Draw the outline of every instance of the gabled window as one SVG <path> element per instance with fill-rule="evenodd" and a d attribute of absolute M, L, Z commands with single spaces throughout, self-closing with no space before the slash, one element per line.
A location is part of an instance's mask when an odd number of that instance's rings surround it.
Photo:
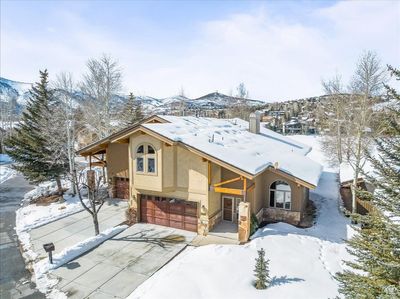
<path fill-rule="evenodd" d="M 136 172 L 143 173 L 156 173 L 156 152 L 153 146 L 152 146 L 148 144 L 142 144 L 137 147 L 136 154 Z"/>
<path fill-rule="evenodd" d="M 284 181 L 276 181 L 271 184 L 270 189 L 270 201 L 269 206 L 271 207 L 289 210 L 291 210 L 291 189 L 288 183 Z"/>

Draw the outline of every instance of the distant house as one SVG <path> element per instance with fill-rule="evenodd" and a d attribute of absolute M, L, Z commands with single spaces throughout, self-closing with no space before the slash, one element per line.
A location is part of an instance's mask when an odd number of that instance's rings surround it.
<path fill-rule="evenodd" d="M 260 126 L 260 115 L 253 113 L 250 117 L 250 123 L 239 119 L 222 119 L 187 116 L 152 116 L 133 126 L 124 129 L 78 151 L 79 155 L 93 157 L 105 154 L 108 178 L 114 197 L 127 199 L 136 211 L 138 222 L 146 222 L 193 231 L 203 235 L 213 231 L 221 223 L 228 223 L 239 230 L 239 239 L 244 239 L 240 235 L 240 227 L 250 222 L 249 215 L 254 213 L 260 221 L 282 221 L 297 225 L 301 222 L 308 201 L 309 191 L 317 186 L 322 169 L 321 165 L 304 156 L 312 149 L 308 146 L 300 143 Z"/>

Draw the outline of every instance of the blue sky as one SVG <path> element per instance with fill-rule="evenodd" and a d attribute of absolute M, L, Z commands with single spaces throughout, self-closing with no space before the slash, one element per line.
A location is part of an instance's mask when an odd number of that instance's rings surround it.
<path fill-rule="evenodd" d="M 1 76 L 14 80 L 31 82 L 37 80 L 39 69 L 47 68 L 53 77 L 61 71 L 71 71 L 78 82 L 82 76 L 87 59 L 106 53 L 118 60 L 123 70 L 124 80 L 124 92 L 132 91 L 137 94 L 164 97 L 176 94 L 182 87 L 188 96 L 195 97 L 217 90 L 228 94 L 233 93 L 240 82 L 246 83 L 252 97 L 270 101 L 312 96 L 321 93 L 321 79 L 331 77 L 337 72 L 343 74 L 343 79 L 348 81 L 361 51 L 370 49 L 377 52 L 384 64 L 400 65 L 400 1 L 256 1 L 142 1 L 121 1 L 1 1 Z"/>

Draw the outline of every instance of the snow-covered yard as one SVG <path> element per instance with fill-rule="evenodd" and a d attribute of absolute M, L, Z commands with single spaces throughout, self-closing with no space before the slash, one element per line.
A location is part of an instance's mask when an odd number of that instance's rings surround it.
<path fill-rule="evenodd" d="M 16 172 L 15 170 L 11 168 L 11 165 L 12 161 L 8 155 L 4 154 L 0 154 L 0 184 L 11 178 L 15 176 Z"/>
<path fill-rule="evenodd" d="M 348 219 L 339 212 L 338 174 L 336 169 L 328 167 L 318 143 L 318 138 L 313 136 L 294 136 L 293 138 L 306 144 L 312 145 L 313 149 L 308 156 L 312 159 L 324 165 L 325 167 L 317 188 L 310 193 L 311 198 L 317 206 L 317 220 L 315 225 L 308 229 L 300 229 L 284 223 L 273 224 L 258 230 L 249 243 L 243 246 L 237 245 L 212 245 L 196 248 L 187 249 L 178 257 L 144 283 L 129 296 L 130 299 L 139 298 L 189 298 L 193 299 L 234 298 L 333 298 L 339 295 L 337 290 L 338 286 L 332 275 L 341 270 L 343 266 L 341 260 L 350 258 L 346 250 L 343 240 L 349 237 L 353 232 Z M 256 290 L 253 285 L 254 276 L 253 272 L 257 253 L 259 248 L 264 248 L 267 256 L 270 260 L 270 275 L 272 279 L 271 286 L 266 290 Z"/>

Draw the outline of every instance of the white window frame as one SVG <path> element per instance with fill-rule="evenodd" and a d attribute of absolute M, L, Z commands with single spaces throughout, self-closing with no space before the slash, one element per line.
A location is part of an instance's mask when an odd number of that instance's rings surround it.
<path fill-rule="evenodd" d="M 287 210 L 291 210 L 292 208 L 292 196 L 291 187 L 288 182 L 287 182 L 283 180 L 276 180 L 270 184 L 268 196 L 268 207 L 273 208 Z M 274 189 L 270 187 L 275 183 L 279 183 L 277 182 L 281 182 L 285 184 L 289 187 L 290 190 L 284 190 Z M 283 193 L 283 207 L 277 207 L 276 205 L 277 201 L 276 200 L 276 195 L 275 195 L 277 192 L 282 193 Z M 271 206 L 271 192 L 274 192 L 274 201 L 274 206 Z M 286 203 L 289 203 L 289 208 L 286 208 Z M 290 197 L 290 200 L 287 201 L 288 193 Z"/>

